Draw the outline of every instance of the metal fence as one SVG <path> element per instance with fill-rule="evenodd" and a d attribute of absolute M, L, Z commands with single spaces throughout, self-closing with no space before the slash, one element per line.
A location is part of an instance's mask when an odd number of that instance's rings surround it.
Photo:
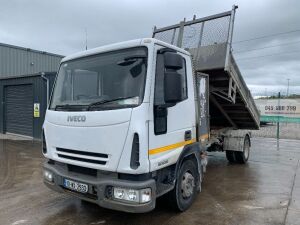
<path fill-rule="evenodd" d="M 198 48 L 202 46 L 207 46 L 219 44 L 223 43 L 227 43 L 229 35 L 229 27 L 230 21 L 231 11 L 211 16 L 186 22 L 186 20 L 178 24 L 160 29 L 154 28 L 153 37 L 176 46 L 188 49 L 193 48 Z"/>
<path fill-rule="evenodd" d="M 160 40 L 187 50 L 192 54 L 194 60 L 195 68 L 201 71 L 211 69 L 224 68 L 229 56 L 229 52 L 231 47 L 233 26 L 235 12 L 236 6 L 233 6 L 233 10 L 222 13 L 198 19 L 195 18 L 190 21 L 183 21 L 177 24 L 159 29 L 154 26 L 153 37 Z"/>

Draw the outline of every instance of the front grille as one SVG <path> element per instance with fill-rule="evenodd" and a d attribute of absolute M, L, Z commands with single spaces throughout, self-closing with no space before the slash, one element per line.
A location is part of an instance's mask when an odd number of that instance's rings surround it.
<path fill-rule="evenodd" d="M 68 164 L 67 167 L 68 167 L 68 171 L 82 174 L 91 176 L 96 177 L 97 177 L 97 171 L 96 169 L 92 169 L 90 168 L 84 167 Z"/>
<path fill-rule="evenodd" d="M 81 158 L 70 156 L 59 154 L 58 155 L 59 157 L 68 159 L 73 160 L 85 162 L 97 164 L 104 165 L 106 164 L 106 161 L 95 160 L 83 158 Z"/>
<path fill-rule="evenodd" d="M 106 154 L 101 153 L 87 152 L 83 151 L 75 150 L 60 148 L 56 148 L 56 150 L 60 152 L 64 152 L 69 153 L 82 155 L 89 156 L 104 158 L 108 158 L 108 155 Z"/>
<path fill-rule="evenodd" d="M 62 148 L 56 148 L 57 153 L 58 157 L 72 160 L 90 163 L 102 165 L 106 165 L 106 164 L 108 160 L 108 156 L 107 154 L 91 152 L 80 151 L 78 150 L 74 150 Z"/>

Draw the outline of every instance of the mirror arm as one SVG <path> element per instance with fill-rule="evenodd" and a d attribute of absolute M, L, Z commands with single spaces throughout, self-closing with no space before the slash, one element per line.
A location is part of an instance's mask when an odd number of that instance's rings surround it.
<path fill-rule="evenodd" d="M 178 103 L 166 103 L 164 104 L 158 105 L 155 107 L 160 108 L 169 108 L 174 106 Z"/>

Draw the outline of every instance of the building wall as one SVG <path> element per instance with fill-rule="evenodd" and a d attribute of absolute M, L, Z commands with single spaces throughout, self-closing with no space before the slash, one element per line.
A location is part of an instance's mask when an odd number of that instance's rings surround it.
<path fill-rule="evenodd" d="M 0 82 L 0 133 L 5 133 L 5 123 L 6 125 L 5 116 L 5 100 L 4 91 L 6 86 L 12 85 L 16 85 L 31 84 L 33 88 L 33 103 L 40 103 L 40 118 L 34 118 L 33 123 L 33 132 L 32 137 L 37 139 L 41 138 L 42 127 L 47 106 L 47 84 L 46 80 L 41 77 L 41 74 L 36 74 L 34 75 L 28 75 L 24 77 L 18 77 L 6 79 L 1 79 Z M 45 76 L 48 77 L 50 82 L 49 95 L 50 95 L 55 78 L 56 73 L 45 73 Z"/>
<path fill-rule="evenodd" d="M 0 78 L 23 75 L 39 73 L 40 72 L 48 72 L 57 71 L 60 62 L 63 56 L 35 50 L 29 49 L 24 48 L 0 43 Z"/>
<path fill-rule="evenodd" d="M 5 124 L 7 124 L 5 112 L 5 91 L 5 87 L 8 86 L 31 84 L 33 96 L 32 103 L 40 103 L 40 117 L 37 118 L 32 115 L 33 119 L 32 129 L 33 131 L 31 137 L 38 139 L 41 137 L 41 131 L 47 104 L 47 85 L 45 80 L 41 76 L 41 72 L 45 72 L 45 76 L 49 77 L 50 83 L 49 97 L 59 65 L 59 64 L 63 56 L 46 52 L 39 51 L 21 47 L 0 43 L 0 132 L 5 134 L 6 130 Z M 18 117 L 20 121 L 24 121 L 22 117 Z M 19 101 L 17 97 L 14 101 Z M 10 106 L 15 104 L 10 102 Z M 18 115 L 18 111 L 13 111 Z M 14 90 L 22 90 L 22 88 Z M 18 120 L 14 121 L 18 124 Z M 26 117 L 25 120 L 29 118 L 31 117 Z M 11 117 L 14 114 L 10 114 Z M 25 115 L 30 115 L 29 113 Z M 32 123 L 30 122 L 26 124 Z"/>

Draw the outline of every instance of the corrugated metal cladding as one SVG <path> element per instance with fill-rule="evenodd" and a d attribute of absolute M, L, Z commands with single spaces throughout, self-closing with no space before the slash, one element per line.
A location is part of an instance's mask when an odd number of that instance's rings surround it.
<path fill-rule="evenodd" d="M 0 78 L 12 76 L 17 76 L 22 75 L 33 74 L 45 71 L 50 72 L 57 71 L 60 62 L 63 56 L 45 52 L 29 49 L 24 48 L 0 43 Z"/>
<path fill-rule="evenodd" d="M 21 77 L 13 77 L 5 79 L 0 79 L 0 133 L 13 133 L 32 137 L 39 140 L 41 137 L 42 127 L 47 106 L 47 81 L 43 78 L 39 72 L 38 74 L 28 75 Z M 55 71 L 51 73 L 44 73 L 44 76 L 49 79 L 49 97 L 56 77 Z M 39 104 L 39 111 L 38 115 L 35 115 L 34 104 Z"/>
<path fill-rule="evenodd" d="M 15 133 L 28 136 L 32 136 L 33 132 L 33 91 L 32 84 L 26 84 L 22 85 L 12 85 L 4 87 L 4 98 L 5 106 L 4 115 L 6 120 L 5 123 L 5 129 L 7 133 Z"/>

